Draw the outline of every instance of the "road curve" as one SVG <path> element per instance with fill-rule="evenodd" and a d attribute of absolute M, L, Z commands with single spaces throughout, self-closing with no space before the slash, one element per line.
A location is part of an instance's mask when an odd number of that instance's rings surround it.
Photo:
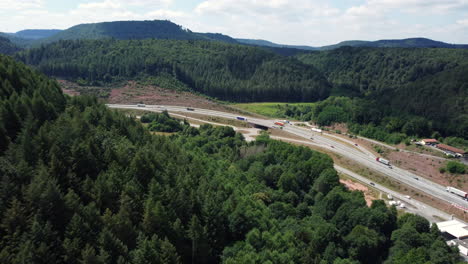
<path fill-rule="evenodd" d="M 466 207 L 468 208 L 468 202 L 456 195 L 447 192 L 446 187 L 423 178 L 410 172 L 397 167 L 392 168 L 376 161 L 374 156 L 370 153 L 365 153 L 358 149 L 343 142 L 311 131 L 307 129 L 286 124 L 283 128 L 283 130 L 292 134 L 303 138 L 307 141 L 312 142 L 349 159 L 368 168 L 379 172 L 384 175 L 406 184 L 425 193 L 448 203 Z M 160 112 L 165 110 L 169 112 L 192 113 L 220 117 L 230 119 L 237 119 L 238 115 L 224 112 L 197 108 L 190 108 L 179 106 L 149 105 L 144 106 L 117 104 L 109 104 L 106 106 L 113 108 L 143 110 Z M 275 120 L 271 119 L 251 118 L 249 117 L 247 122 L 273 128 Z"/>

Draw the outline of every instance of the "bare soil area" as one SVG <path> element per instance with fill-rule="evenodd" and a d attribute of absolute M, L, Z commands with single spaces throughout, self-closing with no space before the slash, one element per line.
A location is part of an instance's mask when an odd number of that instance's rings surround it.
<path fill-rule="evenodd" d="M 349 190 L 354 191 L 359 191 L 363 192 L 366 203 L 368 207 L 370 207 L 372 203 L 373 200 L 377 200 L 376 199 L 370 192 L 368 188 L 364 185 L 350 180 L 344 179 L 340 179 L 340 183 L 346 186 Z"/>
<path fill-rule="evenodd" d="M 286 132 L 281 129 L 269 129 L 268 132 L 271 136 L 283 137 L 292 139 L 297 140 L 305 140 L 304 138 L 290 133 Z"/>
<path fill-rule="evenodd" d="M 399 152 L 391 151 L 386 155 L 389 160 L 397 166 L 410 171 L 418 175 L 445 186 L 454 186 L 468 191 L 468 183 L 465 175 L 454 175 L 447 172 L 443 174 L 439 172 L 439 168 L 445 166 L 446 162 L 440 159 L 427 157 L 416 154 L 405 152 Z"/>
<path fill-rule="evenodd" d="M 206 97 L 189 92 L 181 91 L 176 91 L 162 88 L 152 85 L 144 85 L 134 81 L 129 81 L 120 85 L 108 86 L 81 86 L 76 83 L 59 79 L 58 82 L 61 86 L 64 93 L 71 95 L 90 94 L 95 95 L 107 103 L 120 104 L 130 104 L 145 103 L 143 104 L 182 106 L 192 107 L 231 112 L 240 112 L 240 111 L 229 106 L 221 104 Z"/>

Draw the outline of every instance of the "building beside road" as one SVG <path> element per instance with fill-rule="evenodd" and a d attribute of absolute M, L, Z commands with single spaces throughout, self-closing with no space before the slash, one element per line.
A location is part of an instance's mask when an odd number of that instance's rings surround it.
<path fill-rule="evenodd" d="M 445 155 L 450 155 L 458 157 L 462 157 L 466 155 L 466 152 L 463 150 L 450 146 L 443 144 L 437 144 L 436 147 L 437 148 L 445 152 L 447 154 Z"/>
<path fill-rule="evenodd" d="M 439 229 L 442 233 L 443 237 L 445 238 L 448 245 L 455 246 L 459 248 L 461 254 L 468 257 L 468 225 L 464 223 L 457 220 L 449 220 L 451 221 L 440 222 L 436 224 Z"/>
<path fill-rule="evenodd" d="M 423 139 L 420 141 L 422 145 L 425 145 L 434 146 L 439 143 L 438 140 L 434 139 Z"/>

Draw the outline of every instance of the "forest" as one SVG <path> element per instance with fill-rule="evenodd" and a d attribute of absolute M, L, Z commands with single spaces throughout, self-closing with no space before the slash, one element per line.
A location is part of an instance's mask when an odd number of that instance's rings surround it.
<path fill-rule="evenodd" d="M 445 136 L 435 128 L 433 122 L 420 116 L 414 115 L 397 114 L 383 111 L 385 108 L 373 101 L 358 97 L 353 98 L 342 96 L 332 96 L 322 101 L 311 104 L 303 104 L 299 103 L 295 104 L 279 104 L 271 103 L 270 110 L 274 117 L 288 118 L 305 121 L 310 121 L 319 126 L 325 127 L 338 123 L 347 124 L 348 132 L 352 135 L 358 135 L 391 144 L 398 144 L 402 142 L 409 145 L 411 139 L 426 138 L 435 138 L 444 143 L 453 146 L 463 149 L 468 149 L 468 140 L 464 138 L 463 123 L 455 126 L 461 134 L 454 133 Z"/>
<path fill-rule="evenodd" d="M 443 136 L 455 136 L 468 140 L 468 64 L 468 50 L 458 49 L 434 49 L 424 48 L 414 49 L 392 48 L 360 48 L 344 47 L 333 51 L 315 52 L 297 56 L 301 61 L 313 65 L 326 76 L 333 86 L 332 95 L 351 97 L 357 111 L 353 111 L 353 123 L 363 125 L 387 125 L 390 119 L 395 119 L 401 129 L 392 129 L 388 132 L 402 132 L 408 135 L 429 136 L 436 132 Z M 410 123 L 416 123 L 429 129 L 402 129 L 405 124 L 410 128 Z"/>
<path fill-rule="evenodd" d="M 13 54 L 16 52 L 20 51 L 21 49 L 14 44 L 7 38 L 0 34 L 0 54 L 4 54 L 9 55 Z"/>
<path fill-rule="evenodd" d="M 132 79 L 147 79 L 151 77 L 164 77 L 176 80 L 195 91 L 224 100 L 239 101 L 316 101 L 327 97 L 331 87 L 325 78 L 312 66 L 304 64 L 294 58 L 287 58 L 261 48 L 207 41 L 183 40 L 94 40 L 60 41 L 15 55 L 17 59 L 34 66 L 45 74 L 75 80 L 83 80 L 89 83 L 109 82 Z"/>
<path fill-rule="evenodd" d="M 382 200 L 375 201 L 367 208 L 362 192 L 347 191 L 340 183 L 331 158 L 310 149 L 272 140 L 265 133 L 249 144 L 230 127 L 213 127 L 205 124 L 198 129 L 186 125 L 179 133 L 168 137 L 152 135 L 135 119 L 109 109 L 95 98 L 83 96 L 72 97 L 64 96 L 56 82 L 8 57 L 0 56 L 0 263 L 11 263 L 330 263 L 337 264 L 370 263 L 428 263 L 443 264 L 458 263 L 458 250 L 447 246 L 436 227 L 423 218 L 408 213 L 398 217 L 395 207 L 388 208 Z M 146 122 L 172 118 L 164 115 L 155 117 L 147 116 Z"/>

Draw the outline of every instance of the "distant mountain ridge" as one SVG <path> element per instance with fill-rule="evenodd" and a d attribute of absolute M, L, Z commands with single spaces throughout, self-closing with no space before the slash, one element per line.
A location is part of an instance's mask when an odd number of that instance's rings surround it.
<path fill-rule="evenodd" d="M 360 47 L 368 47 L 403 48 L 468 48 L 468 44 L 451 44 L 439 41 L 432 40 L 427 38 L 408 38 L 406 39 L 392 39 L 372 41 L 359 41 L 361 40 L 344 41 L 334 45 L 325 46 L 318 48 L 321 50 L 329 50 L 345 46 Z"/>
<path fill-rule="evenodd" d="M 293 45 L 277 44 L 266 40 L 256 39 L 248 39 L 236 38 L 237 41 L 243 44 L 253 45 L 260 46 L 264 46 L 276 48 L 292 48 L 306 50 L 317 50 L 320 48 L 315 47 L 300 45 Z"/>
<path fill-rule="evenodd" d="M 399 48 L 468 48 L 468 44 L 451 44 L 439 41 L 432 40 L 427 38 L 408 38 L 406 39 L 390 39 L 373 41 L 353 40 L 343 41 L 337 44 L 318 47 L 307 46 L 297 45 L 288 45 L 278 44 L 268 41 L 264 40 L 248 39 L 235 39 L 241 43 L 251 45 L 271 47 L 280 48 L 293 48 L 305 50 L 330 50 L 338 48 L 345 46 L 358 47 L 362 47 Z"/>
<path fill-rule="evenodd" d="M 19 38 L 28 39 L 40 39 L 50 37 L 62 31 L 63 30 L 53 29 L 25 29 L 27 30 L 22 30 L 15 33 L 11 33 L 11 35 L 12 35 Z"/>
<path fill-rule="evenodd" d="M 159 39 L 190 40 L 207 40 L 224 42 L 234 44 L 241 44 L 254 46 L 267 47 L 279 54 L 290 56 L 306 51 L 310 51 L 331 50 L 345 46 L 358 47 L 370 47 L 419 48 L 468 48 L 468 44 L 451 44 L 426 38 L 388 39 L 373 41 L 351 40 L 345 41 L 332 45 L 317 47 L 302 45 L 294 45 L 278 44 L 270 41 L 259 39 L 255 39 L 233 38 L 230 36 L 219 33 L 197 33 L 176 24 L 168 20 L 146 20 L 144 21 L 120 21 L 80 24 L 64 30 L 50 29 L 28 29 L 19 31 L 15 33 L 0 33 L 0 36 L 7 38 L 14 44 L 21 48 L 37 46 L 54 42 L 60 40 L 93 39 L 113 38 L 122 40 L 135 39 L 146 39 L 150 38 Z"/>

